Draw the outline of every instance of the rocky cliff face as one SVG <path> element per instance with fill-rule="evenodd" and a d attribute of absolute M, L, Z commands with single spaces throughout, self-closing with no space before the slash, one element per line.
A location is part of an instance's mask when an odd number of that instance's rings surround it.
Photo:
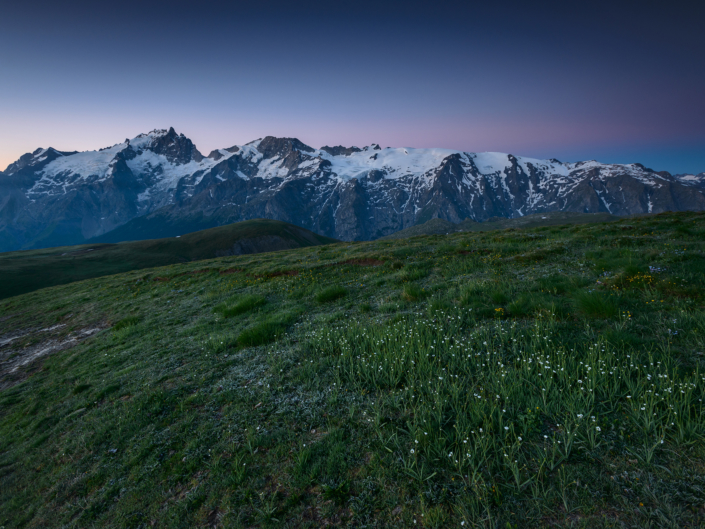
<path fill-rule="evenodd" d="M 381 148 L 375 144 L 364 148 L 336 146 L 314 149 L 293 138 L 268 137 L 247 144 L 213 151 L 205 158 L 189 139 L 171 129 L 154 131 L 99 151 L 73 153 L 47 148 L 24 155 L 0 174 L 0 251 L 80 243 L 96 237 L 109 241 L 170 235 L 252 218 L 267 218 L 289 222 L 328 236 L 346 240 L 373 239 L 436 217 L 458 223 L 466 217 L 480 222 L 495 216 L 512 218 L 543 211 L 606 212 L 621 215 L 666 211 L 705 209 L 705 175 L 674 175 L 652 171 L 639 164 L 617 165 L 594 162 L 563 163 L 556 160 L 539 160 L 498 153 L 474 153 L 440 149 Z"/>

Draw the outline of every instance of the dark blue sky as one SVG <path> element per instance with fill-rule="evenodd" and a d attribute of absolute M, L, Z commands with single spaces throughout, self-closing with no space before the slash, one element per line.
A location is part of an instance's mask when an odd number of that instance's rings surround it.
<path fill-rule="evenodd" d="M 705 172 L 705 39 L 702 35 L 705 4 L 652 2 L 515 2 L 389 2 L 287 2 L 275 1 L 229 2 L 29 2 L 3 6 L 0 21 L 0 168 L 39 146 L 82 150 L 102 147 L 155 128 L 173 127 L 192 138 L 201 151 L 243 143 L 265 135 L 294 136 L 311 145 L 340 144 L 454 148 L 472 151 L 497 151 L 570 161 L 593 158 L 608 162 L 639 162 L 658 170 L 677 172 Z"/>

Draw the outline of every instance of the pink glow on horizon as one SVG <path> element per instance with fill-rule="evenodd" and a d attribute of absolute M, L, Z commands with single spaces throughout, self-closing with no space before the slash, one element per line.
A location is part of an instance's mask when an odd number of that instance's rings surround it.
<path fill-rule="evenodd" d="M 150 130 L 172 126 L 179 132 L 190 138 L 205 156 L 214 149 L 245 143 L 266 135 L 294 137 L 316 148 L 326 145 L 363 146 L 378 142 L 381 146 L 426 148 L 437 147 L 475 152 L 492 151 L 539 157 L 560 157 L 565 151 L 585 153 L 584 159 L 595 158 L 600 150 L 607 146 L 633 149 L 642 145 L 674 144 L 679 138 L 664 138 L 663 130 L 626 122 L 617 125 L 594 122 L 572 123 L 531 120 L 519 121 L 502 120 L 462 121 L 458 119 L 448 121 L 403 119 L 351 121 L 343 125 L 323 119 L 299 123 L 295 120 L 251 119 L 233 125 L 201 119 L 179 119 L 165 123 L 163 118 L 152 120 L 143 118 L 134 120 L 96 119 L 86 118 L 68 123 L 57 118 L 51 123 L 33 124 L 24 119 L 22 123 L 3 122 L 0 132 L 0 171 L 24 154 L 40 147 L 53 147 L 59 150 L 93 150 L 112 145 Z M 107 124 L 96 127 L 95 122 Z"/>

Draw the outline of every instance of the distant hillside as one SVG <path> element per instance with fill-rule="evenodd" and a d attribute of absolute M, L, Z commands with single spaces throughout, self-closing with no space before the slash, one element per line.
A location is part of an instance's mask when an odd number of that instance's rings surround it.
<path fill-rule="evenodd" d="M 423 235 L 446 234 L 458 232 L 499 230 L 510 228 L 531 228 L 567 224 L 580 224 L 596 222 L 609 222 L 619 220 L 621 217 L 607 213 L 583 213 L 561 212 L 551 212 L 549 213 L 539 213 L 512 219 L 497 217 L 493 217 L 484 222 L 477 222 L 467 219 L 457 224 L 438 218 L 430 220 L 422 224 L 410 227 L 381 238 L 382 240 L 400 239 Z"/>
<path fill-rule="evenodd" d="M 256 219 L 195 232 L 177 237 L 110 244 L 104 243 L 43 249 L 0 254 L 0 299 L 55 285 L 134 270 L 218 257 L 276 251 L 339 242 L 334 239 L 321 236 L 310 231 L 284 222 L 262 219 Z"/>

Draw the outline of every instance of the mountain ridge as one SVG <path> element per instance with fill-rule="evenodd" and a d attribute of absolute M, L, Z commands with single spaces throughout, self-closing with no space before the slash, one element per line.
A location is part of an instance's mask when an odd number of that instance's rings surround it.
<path fill-rule="evenodd" d="M 550 211 L 623 215 L 705 209 L 705 175 L 674 175 L 649 169 L 641 164 L 606 164 L 595 161 L 561 162 L 554 158 L 543 160 L 502 153 L 476 153 L 446 149 L 382 148 L 377 144 L 362 147 L 326 146 L 316 150 L 295 138 L 265 137 L 243 145 L 214 150 L 204 157 L 190 139 L 172 129 L 158 129 L 97 151 L 71 152 L 47 148 L 25 154 L 0 174 L 0 251 L 78 244 L 114 233 L 130 238 L 130 230 L 139 225 L 144 232 L 165 233 L 184 232 L 255 218 L 268 218 L 292 223 L 329 237 L 345 240 L 370 240 L 437 218 L 457 223 L 467 218 L 480 222 L 496 216 L 510 218 Z"/>

